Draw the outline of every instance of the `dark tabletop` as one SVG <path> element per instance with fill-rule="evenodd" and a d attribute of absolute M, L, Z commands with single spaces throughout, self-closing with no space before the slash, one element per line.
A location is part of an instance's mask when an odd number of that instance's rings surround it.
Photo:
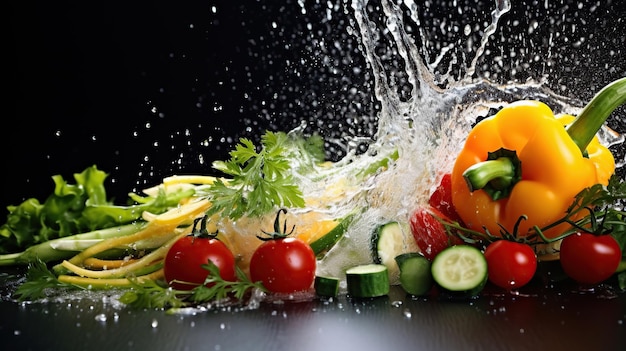
<path fill-rule="evenodd" d="M 236 305 L 172 314 L 162 310 L 135 310 L 116 302 L 111 293 L 79 294 L 80 298 L 52 298 L 47 302 L 17 303 L 5 300 L 0 302 L 0 337 L 7 350 L 293 350 L 623 350 L 626 346 L 626 294 L 616 294 L 611 288 L 601 287 L 595 292 L 584 292 L 572 286 L 549 288 L 542 285 L 542 289 L 528 288 L 514 294 L 493 290 L 477 298 L 466 300 L 450 300 L 441 296 L 416 297 L 408 296 L 395 285 L 388 296 L 372 299 L 355 299 L 343 294 L 334 299 L 316 298 L 299 301 L 265 301 L 256 306 Z"/>

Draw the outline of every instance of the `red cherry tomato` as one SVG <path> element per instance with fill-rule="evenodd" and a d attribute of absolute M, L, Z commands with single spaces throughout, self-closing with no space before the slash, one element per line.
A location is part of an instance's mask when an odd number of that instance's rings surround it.
<path fill-rule="evenodd" d="M 199 285 L 203 284 L 209 272 L 201 266 L 211 261 L 219 268 L 220 276 L 223 280 L 230 281 L 236 281 L 235 264 L 234 256 L 224 243 L 214 238 L 199 237 L 191 235 L 180 238 L 175 242 L 169 250 L 164 261 L 164 272 L 165 278 L 169 285 L 175 289 L 180 290 L 190 290 Z"/>
<path fill-rule="evenodd" d="M 251 258 L 250 265 L 250 275 L 253 282 L 262 282 L 263 286 L 268 290 L 275 293 L 290 293 L 307 290 L 312 286 L 315 277 L 316 263 L 315 255 L 310 246 L 303 241 L 296 238 L 288 237 L 286 238 L 278 238 L 265 241 L 256 249 Z"/>
<path fill-rule="evenodd" d="M 461 222 L 460 217 L 456 211 L 453 205 L 452 200 L 452 193 L 451 186 L 452 188 L 451 173 L 446 173 L 448 174 L 444 174 L 439 184 L 435 190 L 431 195 L 429 199 L 429 204 L 434 208 L 438 210 L 448 218 L 454 221 Z"/>
<path fill-rule="evenodd" d="M 528 283 L 533 277 L 537 268 L 537 258 L 535 253 L 529 245 L 521 243 L 505 240 L 497 240 L 487 246 L 484 254 L 488 265 L 488 278 L 490 282 L 497 286 L 508 290 L 520 288 Z"/>
<path fill-rule="evenodd" d="M 436 217 L 440 218 L 444 220 L 451 221 L 445 215 L 435 208 L 429 207 L 417 209 L 411 218 L 410 223 L 411 231 L 414 238 L 423 255 L 428 259 L 432 261 L 437 254 L 449 246 L 462 243 L 458 237 L 448 235 L 445 227 Z"/>
<path fill-rule="evenodd" d="M 579 232 L 565 237 L 562 241 L 560 249 L 560 263 L 565 273 L 571 278 L 578 283 L 591 285 L 599 283 L 611 277 L 615 272 L 621 260 L 622 255 L 620 246 L 614 238 L 610 235 L 597 235 L 589 233 L 581 233 Z"/>

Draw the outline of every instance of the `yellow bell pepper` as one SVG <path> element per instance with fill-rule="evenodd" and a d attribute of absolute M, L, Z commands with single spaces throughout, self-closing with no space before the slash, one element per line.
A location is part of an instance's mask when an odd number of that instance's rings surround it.
<path fill-rule="evenodd" d="M 528 235 L 535 226 L 542 228 L 562 218 L 578 193 L 585 188 L 597 184 L 607 184 L 615 169 L 615 160 L 610 151 L 598 141 L 596 134 L 612 111 L 626 100 L 626 77 L 606 87 L 585 108 L 577 118 L 569 115 L 555 116 L 547 105 L 538 101 L 519 101 L 506 106 L 496 114 L 477 123 L 468 136 L 465 144 L 454 165 L 452 173 L 452 202 L 466 228 L 498 236 L 503 229 L 510 233 L 515 232 L 515 225 L 519 224 L 515 234 L 521 237 Z M 544 235 L 549 238 L 557 237 L 569 228 L 569 224 L 565 223 L 545 231 Z M 520 221 L 521 216 L 527 216 L 526 220 Z"/>

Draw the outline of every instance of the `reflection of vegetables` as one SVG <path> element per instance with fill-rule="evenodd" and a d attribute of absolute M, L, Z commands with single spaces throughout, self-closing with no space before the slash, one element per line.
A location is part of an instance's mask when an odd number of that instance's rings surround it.
<path fill-rule="evenodd" d="M 527 220 L 520 223 L 518 232 L 522 237 L 535 226 L 542 228 L 561 218 L 571 204 L 576 194 L 582 190 L 595 184 L 607 184 L 615 166 L 615 162 L 609 150 L 600 144 L 595 135 L 613 109 L 626 100 L 626 77 L 608 86 L 597 95 L 567 129 L 562 126 L 569 121 L 557 119 L 545 104 L 534 101 L 520 101 L 505 107 L 495 115 L 479 122 L 468 135 L 466 142 L 455 163 L 452 174 L 453 203 L 467 228 L 479 231 L 486 229 L 494 236 L 500 233 L 501 226 L 510 231 L 522 215 L 527 215 Z M 569 227 L 566 223 L 543 233 L 548 237 L 556 237 Z"/>

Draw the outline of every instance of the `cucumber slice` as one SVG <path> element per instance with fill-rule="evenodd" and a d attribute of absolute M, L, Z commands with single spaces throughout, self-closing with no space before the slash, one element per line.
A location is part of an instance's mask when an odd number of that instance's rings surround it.
<path fill-rule="evenodd" d="M 442 288 L 451 292 L 460 293 L 465 296 L 474 296 L 478 294 L 486 284 L 488 276 L 487 263 L 483 253 L 475 247 L 467 245 L 455 245 L 447 248 L 440 252 L 434 259 L 432 263 L 431 270 L 434 281 Z"/>
<path fill-rule="evenodd" d="M 381 264 L 365 264 L 349 268 L 346 272 L 346 279 L 348 294 L 353 297 L 360 298 L 370 298 L 388 295 L 390 288 L 388 270 L 386 266 Z"/>
<path fill-rule="evenodd" d="M 348 228 L 356 214 L 352 214 L 348 215 L 344 218 L 329 232 L 318 239 L 314 241 L 310 244 L 311 247 L 316 256 L 330 249 L 344 234 Z"/>
<path fill-rule="evenodd" d="M 321 276 L 315 276 L 314 284 L 314 288 L 318 296 L 331 297 L 335 297 L 338 295 L 339 287 L 339 282 L 340 282 L 338 278 Z"/>
<path fill-rule="evenodd" d="M 402 288 L 409 294 L 417 296 L 422 296 L 429 293 L 433 285 L 433 280 L 431 270 L 431 262 L 420 253 L 414 252 L 406 253 L 396 256 L 395 259 L 399 268 L 399 281 Z"/>
<path fill-rule="evenodd" d="M 392 221 L 381 225 L 376 228 L 371 238 L 371 250 L 373 262 L 377 264 L 384 264 L 388 269 L 391 284 L 397 284 L 400 273 L 395 257 L 406 252 L 412 252 L 420 250 L 412 239 L 407 241 L 407 233 L 410 233 L 409 226 L 396 221 Z M 414 245 L 410 245 L 412 242 Z"/>

